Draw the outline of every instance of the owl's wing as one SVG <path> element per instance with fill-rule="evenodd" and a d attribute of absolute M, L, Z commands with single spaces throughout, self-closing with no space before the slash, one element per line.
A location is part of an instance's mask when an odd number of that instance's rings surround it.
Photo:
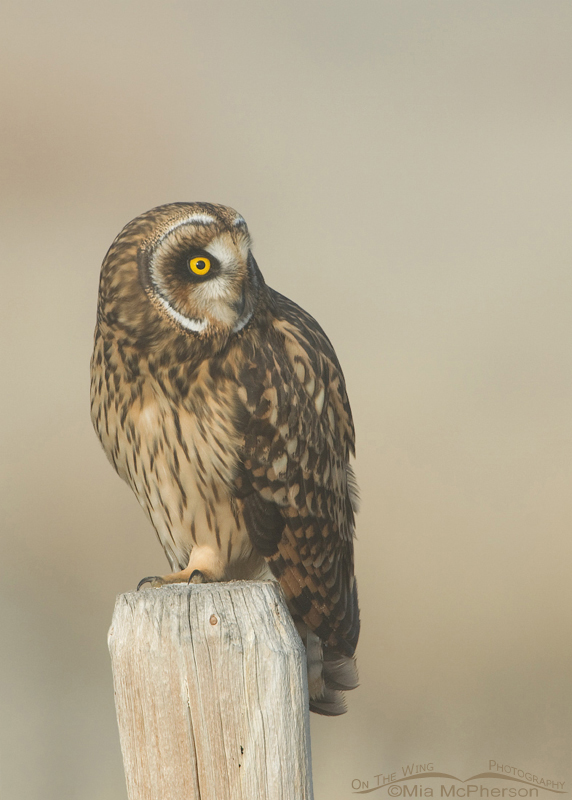
<path fill-rule="evenodd" d="M 331 343 L 315 320 L 290 300 L 269 289 L 272 303 L 272 323 L 263 340 L 246 342 L 246 358 L 239 375 L 239 397 L 245 412 L 242 468 L 237 478 L 237 493 L 244 501 L 244 517 L 252 542 L 266 556 L 273 574 L 278 578 L 293 609 L 327 646 L 348 656 L 354 654 L 359 632 L 359 615 L 353 565 L 354 510 L 357 492 L 348 457 L 354 453 L 354 429 L 342 372 Z"/>

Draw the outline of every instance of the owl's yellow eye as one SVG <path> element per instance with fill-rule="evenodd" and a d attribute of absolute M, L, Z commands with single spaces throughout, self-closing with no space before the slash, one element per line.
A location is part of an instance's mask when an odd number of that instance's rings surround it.
<path fill-rule="evenodd" d="M 189 266 L 192 272 L 198 275 L 202 276 L 208 273 L 211 267 L 211 262 L 209 258 L 202 256 L 192 258 L 189 262 Z"/>

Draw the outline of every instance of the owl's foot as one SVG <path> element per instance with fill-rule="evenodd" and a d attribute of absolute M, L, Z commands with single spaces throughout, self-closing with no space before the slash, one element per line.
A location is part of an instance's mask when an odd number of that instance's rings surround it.
<path fill-rule="evenodd" d="M 151 588 L 158 588 L 165 585 L 180 583 L 186 583 L 190 582 L 191 574 L 188 568 L 183 571 L 162 576 L 152 576 L 144 578 L 138 583 L 137 590 L 138 592 L 145 584 L 149 583 Z"/>
<path fill-rule="evenodd" d="M 137 591 L 148 582 L 153 589 L 167 584 L 180 583 L 188 583 L 197 584 L 229 580 L 225 573 L 225 567 L 217 551 L 207 546 L 196 546 L 192 549 L 188 565 L 184 570 L 163 576 L 152 576 L 144 578 L 138 583 Z"/>
<path fill-rule="evenodd" d="M 210 582 L 207 576 L 201 571 L 197 569 L 194 569 L 189 578 L 188 583 L 197 584 L 207 583 Z"/>
<path fill-rule="evenodd" d="M 159 576 L 151 576 L 141 579 L 138 584 L 136 591 L 140 590 L 144 584 L 149 583 L 152 588 L 157 588 L 165 584 L 165 581 Z"/>
<path fill-rule="evenodd" d="M 199 584 L 212 582 L 216 579 L 210 575 L 205 571 L 194 568 L 188 567 L 186 569 L 179 572 L 163 576 L 152 576 L 144 578 L 138 583 L 137 590 L 138 592 L 145 584 L 149 583 L 151 588 L 158 588 L 165 585 L 178 583 L 191 584 Z"/>

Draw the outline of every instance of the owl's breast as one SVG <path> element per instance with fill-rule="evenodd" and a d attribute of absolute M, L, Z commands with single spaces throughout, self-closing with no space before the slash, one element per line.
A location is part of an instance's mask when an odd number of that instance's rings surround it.
<path fill-rule="evenodd" d="M 235 404 L 234 383 L 222 378 L 214 382 L 205 361 L 182 392 L 175 387 L 167 374 L 139 375 L 136 381 L 104 381 L 92 398 L 92 417 L 105 451 L 120 476 L 129 483 L 153 524 L 172 564 L 186 566 L 192 546 L 207 544 L 216 548 L 225 564 L 242 559 L 251 546 L 242 517 L 241 503 L 233 497 L 233 485 L 239 461 L 238 452 L 241 440 L 235 425 Z"/>

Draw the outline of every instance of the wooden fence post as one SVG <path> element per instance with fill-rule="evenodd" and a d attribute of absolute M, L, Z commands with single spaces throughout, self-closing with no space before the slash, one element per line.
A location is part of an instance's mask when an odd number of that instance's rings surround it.
<path fill-rule="evenodd" d="M 305 651 L 286 606 L 280 587 L 274 582 L 235 581 L 227 583 L 172 585 L 118 596 L 108 639 L 112 662 L 117 715 L 129 800 L 313 800 Z"/>

